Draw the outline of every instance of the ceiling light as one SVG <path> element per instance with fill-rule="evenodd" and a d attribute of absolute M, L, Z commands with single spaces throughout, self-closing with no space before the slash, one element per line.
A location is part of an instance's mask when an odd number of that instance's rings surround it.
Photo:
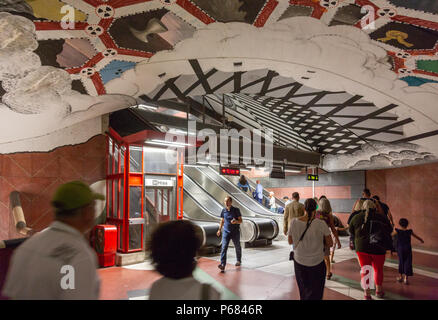
<path fill-rule="evenodd" d="M 175 134 L 187 135 L 187 131 L 183 131 L 185 130 L 171 128 L 166 132 L 170 133 Z M 197 134 L 194 132 L 189 132 L 190 137 L 191 136 L 195 136 Z"/>
<path fill-rule="evenodd" d="M 171 146 L 176 147 L 180 147 L 191 146 L 191 144 L 176 142 L 163 140 L 153 139 L 151 140 L 144 141 L 146 142 L 144 143 L 155 145 Z"/>
<path fill-rule="evenodd" d="M 284 172 L 297 173 L 301 173 L 301 170 L 291 169 L 285 169 Z"/>
<path fill-rule="evenodd" d="M 157 110 L 158 108 L 157 106 L 149 105 L 142 104 L 138 104 L 137 107 L 138 108 L 144 110 Z"/>

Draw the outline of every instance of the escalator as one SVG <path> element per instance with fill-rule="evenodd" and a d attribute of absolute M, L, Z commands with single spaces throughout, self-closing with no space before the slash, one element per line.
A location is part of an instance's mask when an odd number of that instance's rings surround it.
<path fill-rule="evenodd" d="M 238 188 L 236 192 L 228 192 L 220 187 L 215 180 L 219 180 L 214 175 L 213 169 L 202 167 L 192 167 L 186 166 L 184 170 L 185 171 L 184 184 L 184 188 L 186 191 L 186 179 L 188 184 L 195 183 L 204 194 L 208 194 L 209 198 L 215 202 L 215 204 L 205 204 L 204 199 L 198 198 L 198 195 L 196 195 L 197 202 L 207 207 L 210 212 L 214 212 L 213 215 L 219 216 L 220 213 L 223 207 L 221 204 L 227 195 L 231 195 L 233 198 L 233 204 L 240 209 L 242 216 L 247 219 L 243 219 L 256 222 L 259 233 L 256 239 L 264 239 L 271 240 L 278 236 L 279 230 L 279 223 L 282 216 L 278 215 L 277 216 L 268 210 L 262 208 L 251 207 L 252 200 L 244 195 Z M 212 170 L 213 174 L 212 173 L 204 169 Z"/>
<path fill-rule="evenodd" d="M 239 177 L 237 176 L 226 176 L 227 180 L 228 180 L 237 186 L 237 184 L 239 181 Z M 246 179 L 252 191 L 254 191 L 256 187 L 256 183 L 250 179 L 246 177 Z M 275 200 L 277 207 L 285 207 L 285 203 L 280 199 L 279 198 L 275 198 Z M 263 189 L 263 195 L 265 199 L 269 199 L 269 191 L 268 191 L 265 189 Z"/>
<path fill-rule="evenodd" d="M 184 175 L 184 216 L 194 222 L 211 223 L 216 223 L 213 235 L 217 239 L 216 233 L 218 229 L 221 218 L 220 219 L 220 214 L 223 208 L 220 204 L 209 195 L 198 185 L 186 175 Z M 241 237 L 241 242 L 253 242 L 260 237 L 260 233 L 258 223 L 263 222 L 256 219 L 244 219 L 240 227 Z M 209 241 L 213 241 L 210 238 Z"/>

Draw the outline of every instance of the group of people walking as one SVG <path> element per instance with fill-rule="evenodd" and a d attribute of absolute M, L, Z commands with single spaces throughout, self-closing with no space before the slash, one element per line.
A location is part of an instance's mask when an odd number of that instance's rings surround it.
<path fill-rule="evenodd" d="M 104 196 L 93 192 L 86 184 L 76 181 L 61 185 L 56 192 L 52 201 L 55 211 L 55 220 L 45 231 L 33 236 L 17 249 L 12 259 L 3 293 L 7 296 L 18 299 L 95 299 L 99 297 L 100 281 L 96 271 L 96 258 L 83 237 L 92 227 L 94 222 L 94 200 L 103 200 Z M 332 274 L 331 269 L 330 248 L 341 248 L 338 232 L 341 228 L 336 226 L 330 202 L 324 195 L 318 199 L 308 198 L 301 205 L 299 193 L 294 191 L 284 210 L 284 225 L 283 232 L 291 246 L 290 258 L 294 265 L 296 279 L 302 300 L 322 300 L 326 278 L 331 280 Z M 361 278 L 364 279 L 371 267 L 374 271 L 374 280 L 377 297 L 384 297 L 383 282 L 383 268 L 386 252 L 391 249 L 397 251 L 399 262 L 399 277 L 395 280 L 408 284 L 408 278 L 413 275 L 411 237 L 425 242 L 410 229 L 408 220 L 404 218 L 399 220 L 400 228 L 394 228 L 393 218 L 388 206 L 380 201 L 377 196 L 372 197 L 369 189 L 364 189 L 361 199 L 356 200 L 346 228 L 350 233 L 350 248 L 356 252 L 361 269 Z M 201 246 L 201 242 L 192 223 L 185 220 L 167 222 L 159 225 L 152 234 L 147 246 L 156 270 L 164 276 L 152 285 L 150 299 L 219 299 L 220 295 L 213 287 L 201 283 L 193 278 L 193 272 L 197 264 L 197 253 Z M 222 236 L 222 243 L 219 270 L 224 273 L 227 262 L 227 252 L 230 241 L 233 241 L 236 252 L 236 266 L 242 266 L 242 251 L 240 241 L 240 226 L 242 218 L 239 208 L 233 206 L 233 199 L 228 195 L 224 200 L 224 207 L 220 215 L 220 223 L 216 236 Z M 62 279 L 62 268 L 66 263 L 79 271 L 76 275 L 77 289 L 70 291 L 56 286 Z M 362 281 L 365 299 L 371 299 L 371 282 Z M 397 244 L 392 243 L 391 236 L 397 236 Z"/>
<path fill-rule="evenodd" d="M 400 228 L 395 228 L 392 216 L 388 206 L 379 200 L 378 196 L 371 197 L 371 192 L 367 189 L 363 189 L 362 198 L 358 199 L 353 207 L 353 211 L 348 220 L 350 236 L 350 248 L 356 251 L 361 269 L 362 286 L 364 290 L 364 298 L 371 301 L 371 290 L 373 287 L 370 282 L 365 280 L 371 265 L 374 273 L 374 282 L 376 290 L 376 296 L 380 298 L 384 298 L 383 281 L 384 277 L 383 272 L 386 254 L 387 250 L 397 251 L 399 262 L 399 275 L 396 280 L 408 284 L 408 277 L 413 275 L 412 268 L 412 255 L 411 236 L 413 236 L 423 243 L 425 242 L 413 232 L 412 229 L 408 229 L 408 220 L 404 218 L 399 219 Z M 395 236 L 396 242 L 391 238 Z"/>
<path fill-rule="evenodd" d="M 399 221 L 399 228 L 395 228 L 394 220 L 388 205 L 382 202 L 377 195 L 371 196 L 369 189 L 364 189 L 361 197 L 355 202 L 346 227 L 334 222 L 338 219 L 333 215 L 330 202 L 325 196 L 305 200 L 304 205 L 299 202 L 300 198 L 298 192 L 294 192 L 290 201 L 288 197 L 283 197 L 285 204 L 284 210 L 283 233 L 288 237 L 288 241 L 292 246 L 291 258 L 294 262 L 295 273 L 300 293 L 301 299 L 322 299 L 325 281 L 332 279 L 332 265 L 336 248 L 341 248 L 338 232 L 348 230 L 350 234 L 350 249 L 355 250 L 361 270 L 361 283 L 364 290 L 364 299 L 371 299 L 371 289 L 375 287 L 377 297 L 384 298 L 383 281 L 383 268 L 387 251 L 397 252 L 399 263 L 399 275 L 396 280 L 408 284 L 408 278 L 413 275 L 411 237 L 425 242 L 408 227 L 409 223 L 407 219 L 403 218 Z M 263 188 L 257 179 L 257 187 L 254 193 L 254 198 L 261 203 L 263 196 Z M 243 191 L 251 191 L 246 178 L 242 175 L 238 185 Z M 271 191 L 269 201 L 275 212 L 280 212 L 275 206 L 275 197 Z M 239 249 L 238 258 L 239 262 L 241 258 L 240 246 L 236 246 L 236 253 Z M 373 279 L 369 280 L 371 268 L 373 272 Z M 224 267 L 221 263 L 220 268 Z"/>

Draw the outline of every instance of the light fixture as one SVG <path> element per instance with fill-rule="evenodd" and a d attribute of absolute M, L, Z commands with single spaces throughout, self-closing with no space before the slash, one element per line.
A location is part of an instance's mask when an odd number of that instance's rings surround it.
<path fill-rule="evenodd" d="M 284 172 L 295 173 L 301 173 L 301 170 L 291 169 L 285 169 Z"/>
<path fill-rule="evenodd" d="M 176 147 L 180 147 L 191 146 L 191 144 L 176 142 L 163 140 L 153 139 L 151 140 L 144 141 L 146 142 L 144 143 L 155 145 L 169 146 Z"/>
<path fill-rule="evenodd" d="M 187 131 L 182 130 L 180 129 L 170 128 L 167 132 L 172 134 L 176 134 L 187 135 Z M 191 136 L 195 136 L 197 134 L 194 132 L 189 132 L 190 137 Z"/>
<path fill-rule="evenodd" d="M 144 110 L 156 110 L 159 108 L 156 106 L 143 104 L 139 104 L 138 103 L 137 108 Z"/>

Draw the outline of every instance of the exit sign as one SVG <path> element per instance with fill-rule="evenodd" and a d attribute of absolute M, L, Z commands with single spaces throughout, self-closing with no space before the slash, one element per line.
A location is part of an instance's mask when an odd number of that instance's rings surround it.
<path fill-rule="evenodd" d="M 307 180 L 312 181 L 318 181 L 319 179 L 318 175 L 310 174 L 307 175 Z"/>
<path fill-rule="evenodd" d="M 220 167 L 220 169 L 219 171 L 221 175 L 225 175 L 240 176 L 240 169 L 226 168 Z"/>

